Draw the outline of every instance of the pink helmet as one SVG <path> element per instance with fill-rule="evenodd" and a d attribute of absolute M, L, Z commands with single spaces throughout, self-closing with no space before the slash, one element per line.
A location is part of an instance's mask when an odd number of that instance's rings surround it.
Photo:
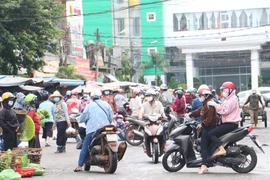
<path fill-rule="evenodd" d="M 133 91 L 134 94 L 139 94 L 140 93 L 140 89 L 136 88 L 134 88 Z"/>
<path fill-rule="evenodd" d="M 202 86 L 201 84 L 197 91 L 198 94 L 202 94 L 204 90 L 206 90 L 210 91 L 210 89 L 206 84 L 202 84 Z"/>

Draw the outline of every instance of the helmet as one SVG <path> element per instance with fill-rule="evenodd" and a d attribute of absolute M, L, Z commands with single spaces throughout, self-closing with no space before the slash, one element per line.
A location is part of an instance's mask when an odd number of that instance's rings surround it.
<path fill-rule="evenodd" d="M 140 89 L 136 88 L 134 88 L 133 91 L 134 94 L 139 94 L 140 93 Z"/>
<path fill-rule="evenodd" d="M 99 90 L 101 89 L 93 89 L 91 92 L 91 98 L 94 99 L 99 99 L 102 95 L 101 91 Z"/>
<path fill-rule="evenodd" d="M 210 88 L 205 84 L 201 84 L 203 85 L 199 85 L 201 86 L 199 87 L 197 92 L 198 94 L 202 94 L 203 91 L 206 90 L 210 91 Z"/>
<path fill-rule="evenodd" d="M 148 89 L 145 94 L 145 96 L 154 95 L 156 95 L 156 92 L 152 89 Z"/>
<path fill-rule="evenodd" d="M 187 89 L 187 93 L 192 93 L 193 91 L 193 89 Z"/>
<path fill-rule="evenodd" d="M 71 91 L 69 90 L 67 91 L 66 92 L 66 96 L 70 96 L 71 95 Z"/>
<path fill-rule="evenodd" d="M 3 94 L 2 97 L 2 101 L 8 100 L 15 99 L 15 97 L 12 93 L 8 92 L 7 92 Z"/>
<path fill-rule="evenodd" d="M 71 93 L 71 95 L 77 95 L 77 91 L 76 90 L 72 90 Z"/>
<path fill-rule="evenodd" d="M 118 93 L 122 93 L 123 91 L 123 89 L 118 89 L 117 91 Z"/>
<path fill-rule="evenodd" d="M 26 103 L 27 102 L 31 102 L 37 98 L 37 96 L 33 94 L 29 93 L 31 94 L 26 95 L 25 98 Z"/>
<path fill-rule="evenodd" d="M 221 89 L 228 89 L 226 88 L 234 90 L 235 88 L 235 87 L 234 83 L 227 81 L 229 82 L 224 82 L 220 88 Z"/>
<path fill-rule="evenodd" d="M 168 89 L 167 85 L 165 84 L 163 84 L 159 87 L 162 89 Z"/>
<path fill-rule="evenodd" d="M 112 89 L 110 88 L 104 88 L 103 87 L 102 92 L 107 91 L 112 91 Z"/>
<path fill-rule="evenodd" d="M 183 95 L 183 91 L 179 89 L 179 91 L 178 89 L 175 93 L 179 95 Z"/>
<path fill-rule="evenodd" d="M 214 89 L 212 89 L 212 92 L 216 92 L 216 90 Z"/>
<path fill-rule="evenodd" d="M 205 95 L 211 95 L 211 94 L 210 90 L 203 90 L 202 94 Z"/>

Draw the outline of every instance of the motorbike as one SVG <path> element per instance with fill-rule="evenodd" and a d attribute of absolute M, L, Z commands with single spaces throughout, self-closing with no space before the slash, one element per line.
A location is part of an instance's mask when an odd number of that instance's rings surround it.
<path fill-rule="evenodd" d="M 118 135 L 117 128 L 112 125 L 108 125 L 96 131 L 93 135 L 93 139 L 88 149 L 88 155 L 84 164 L 84 169 L 85 171 L 89 171 L 91 166 L 98 166 L 104 169 L 106 173 L 113 173 L 116 171 L 118 163 L 123 157 L 125 153 L 127 146 L 126 142 L 122 141 L 118 143 Z"/>
<path fill-rule="evenodd" d="M 134 130 L 134 134 L 138 135 L 144 138 L 144 150 L 148 157 L 152 157 L 152 162 L 156 164 L 157 162 L 158 164 L 159 157 L 163 155 L 166 142 L 165 138 L 164 137 L 163 120 L 161 119 L 161 115 L 157 114 L 149 114 L 145 116 L 145 125 L 143 126 L 144 128 L 144 134 L 136 130 Z"/>
<path fill-rule="evenodd" d="M 66 139 L 70 138 L 74 138 L 76 139 L 78 135 L 79 123 L 78 125 L 77 119 L 79 118 L 80 114 L 79 110 L 77 108 L 73 108 L 72 107 L 71 112 L 69 115 L 71 125 L 70 130 L 69 128 L 66 132 Z"/>
<path fill-rule="evenodd" d="M 164 108 L 164 112 L 167 117 L 168 117 L 168 121 L 164 124 L 166 136 L 167 141 L 169 138 L 169 134 L 175 129 L 180 126 L 181 126 L 182 122 L 181 124 L 181 120 L 178 119 L 172 112 L 170 106 L 166 106 L 168 107 Z"/>
<path fill-rule="evenodd" d="M 128 117 L 128 122 L 129 122 L 127 126 L 126 125 L 125 135 L 125 139 L 130 145 L 134 146 L 138 146 L 142 144 L 144 139 L 144 137 L 136 134 L 135 135 L 134 130 L 135 130 L 143 134 L 144 133 L 144 129 L 145 123 L 144 121 L 135 119 L 130 117 L 129 119 Z"/>
<path fill-rule="evenodd" d="M 250 137 L 253 143 L 264 153 L 262 146 L 255 135 L 251 135 L 253 128 L 248 126 L 247 127 L 239 128 L 220 137 L 219 138 L 223 145 L 226 150 L 226 156 L 220 156 L 214 157 L 211 155 L 215 153 L 216 148 L 212 143 L 208 149 L 209 154 L 207 166 L 212 167 L 218 165 L 231 168 L 235 171 L 239 173 L 247 173 L 253 170 L 257 163 L 257 156 L 253 148 L 243 144 L 238 144 L 238 140 L 239 141 L 246 137 Z M 198 152 L 200 152 L 200 141 L 195 142 L 193 140 L 191 130 L 191 126 L 184 125 L 176 129 L 171 133 L 174 142 L 167 148 L 162 160 L 162 164 L 165 169 L 170 172 L 176 172 L 182 169 L 186 165 L 187 168 L 196 168 L 201 166 L 202 160 L 200 157 L 196 157 L 194 147 L 194 143 L 195 143 L 198 149 Z"/>

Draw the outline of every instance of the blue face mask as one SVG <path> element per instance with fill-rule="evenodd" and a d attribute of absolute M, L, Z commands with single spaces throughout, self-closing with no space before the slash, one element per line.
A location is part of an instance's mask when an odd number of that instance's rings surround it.
<path fill-rule="evenodd" d="M 25 99 L 22 99 L 20 103 L 20 104 L 24 105 L 25 103 Z"/>
<path fill-rule="evenodd" d="M 105 91 L 104 94 L 106 95 L 110 94 L 110 91 Z"/>
<path fill-rule="evenodd" d="M 60 101 L 60 97 L 54 97 L 53 101 L 54 99 L 54 102 L 59 102 Z"/>
<path fill-rule="evenodd" d="M 9 101 L 8 104 L 11 108 L 14 104 L 14 101 Z"/>
<path fill-rule="evenodd" d="M 89 99 L 86 97 L 82 98 L 86 101 Z"/>

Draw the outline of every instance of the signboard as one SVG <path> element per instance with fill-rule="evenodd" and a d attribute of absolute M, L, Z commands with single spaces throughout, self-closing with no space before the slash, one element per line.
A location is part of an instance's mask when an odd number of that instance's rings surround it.
<path fill-rule="evenodd" d="M 79 57 L 76 57 L 75 62 L 76 60 L 76 71 L 74 71 L 78 74 L 82 75 L 88 80 L 95 81 L 96 79 L 96 75 L 95 71 L 91 71 L 89 67 L 90 67 L 90 61 L 88 59 L 84 59 Z"/>

